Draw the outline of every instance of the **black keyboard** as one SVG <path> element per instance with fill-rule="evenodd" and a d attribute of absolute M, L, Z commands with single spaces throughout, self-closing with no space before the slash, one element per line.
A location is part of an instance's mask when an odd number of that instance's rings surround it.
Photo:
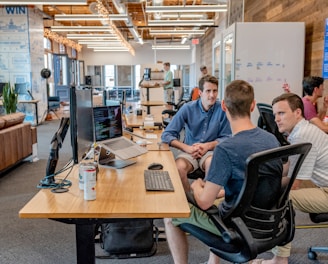
<path fill-rule="evenodd" d="M 167 171 L 157 170 L 145 170 L 144 173 L 145 186 L 147 191 L 174 191 L 174 188 L 172 183 L 168 172 Z"/>

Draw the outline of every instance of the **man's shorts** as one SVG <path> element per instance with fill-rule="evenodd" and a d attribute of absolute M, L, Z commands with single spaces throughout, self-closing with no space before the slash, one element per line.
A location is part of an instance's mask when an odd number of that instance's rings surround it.
<path fill-rule="evenodd" d="M 176 159 L 180 158 L 184 158 L 185 159 L 191 163 L 193 167 L 193 171 L 189 172 L 191 173 L 199 168 L 201 168 L 202 172 L 203 170 L 204 172 L 203 165 L 205 161 L 208 157 L 213 156 L 213 151 L 208 151 L 204 156 L 199 159 L 194 159 L 191 155 L 180 150 L 177 152 Z"/>
<path fill-rule="evenodd" d="M 179 226 L 180 224 L 187 223 L 197 226 L 203 229 L 215 234 L 219 236 L 221 236 L 221 234 L 218 229 L 213 222 L 206 213 L 193 205 L 189 203 L 189 208 L 190 206 L 191 213 L 189 218 L 173 218 L 171 223 L 175 226 Z"/>

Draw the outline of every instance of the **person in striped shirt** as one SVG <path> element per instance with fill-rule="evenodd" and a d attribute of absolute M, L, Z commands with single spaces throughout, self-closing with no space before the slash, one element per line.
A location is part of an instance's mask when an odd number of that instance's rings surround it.
<path fill-rule="evenodd" d="M 315 125 L 311 123 L 304 118 L 304 105 L 301 98 L 297 95 L 292 93 L 285 93 L 275 98 L 272 103 L 273 107 L 273 111 L 279 132 L 288 134 L 288 141 L 292 144 L 308 142 L 312 143 L 312 147 L 309 153 L 305 159 L 294 183 L 290 194 L 290 198 L 295 208 L 306 213 L 328 213 L 328 135 Z M 291 249 L 291 243 L 281 247 L 276 247 L 271 251 L 275 254 L 272 260 L 262 260 L 258 259 L 253 261 L 252 264 L 287 264 Z M 289 160 L 289 167 L 293 166 L 293 160 Z"/>

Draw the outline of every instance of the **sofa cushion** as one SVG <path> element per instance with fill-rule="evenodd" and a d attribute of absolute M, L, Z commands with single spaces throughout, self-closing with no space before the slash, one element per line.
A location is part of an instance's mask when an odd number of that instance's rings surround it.
<path fill-rule="evenodd" d="M 2 129 L 5 125 L 5 121 L 0 115 L 0 129 Z"/>
<path fill-rule="evenodd" d="M 5 121 L 3 128 L 6 128 L 14 125 L 19 124 L 23 122 L 26 114 L 19 112 L 10 114 L 2 116 L 1 115 L 1 119 Z"/>

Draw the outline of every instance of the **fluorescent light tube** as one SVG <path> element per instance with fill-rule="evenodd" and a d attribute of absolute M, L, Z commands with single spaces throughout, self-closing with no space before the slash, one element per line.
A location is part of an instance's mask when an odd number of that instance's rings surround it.
<path fill-rule="evenodd" d="M 91 39 L 102 40 L 108 39 L 109 40 L 113 40 L 118 39 L 117 35 L 113 34 L 68 34 L 65 36 L 69 39 L 76 39 L 87 40 Z"/>
<path fill-rule="evenodd" d="M 194 26 L 209 26 L 214 25 L 214 20 L 148 20 L 148 26 L 189 26 L 187 25 Z"/>
<path fill-rule="evenodd" d="M 16 1 L 6 1 L 0 0 L 0 4 L 5 5 L 22 5 L 20 6 L 27 5 L 68 5 L 87 5 L 87 0 L 72 0 L 68 1 L 64 0 L 42 1 L 35 0 L 33 1 L 24 0 Z"/>
<path fill-rule="evenodd" d="M 146 6 L 146 13 L 170 13 L 195 12 L 199 13 L 200 12 L 226 12 L 227 10 L 227 5 L 187 5 L 183 6 Z"/>
<path fill-rule="evenodd" d="M 186 34 L 200 35 L 205 34 L 205 30 L 149 30 L 150 35 L 181 35 Z"/>
<path fill-rule="evenodd" d="M 91 32 L 89 31 L 98 32 L 113 32 L 113 29 L 107 26 L 51 26 L 51 31 L 56 32 L 67 32 L 71 31 L 82 32 Z"/>
<path fill-rule="evenodd" d="M 185 50 L 190 49 L 190 45 L 152 45 L 152 49 L 161 50 Z"/>
<path fill-rule="evenodd" d="M 62 14 L 58 14 L 54 17 L 56 21 L 77 21 L 79 20 L 96 21 L 110 20 L 115 21 L 128 21 L 128 17 L 127 15 L 117 14 L 116 16 L 116 14 L 105 16 L 97 14 L 72 14 L 68 15 Z"/>

